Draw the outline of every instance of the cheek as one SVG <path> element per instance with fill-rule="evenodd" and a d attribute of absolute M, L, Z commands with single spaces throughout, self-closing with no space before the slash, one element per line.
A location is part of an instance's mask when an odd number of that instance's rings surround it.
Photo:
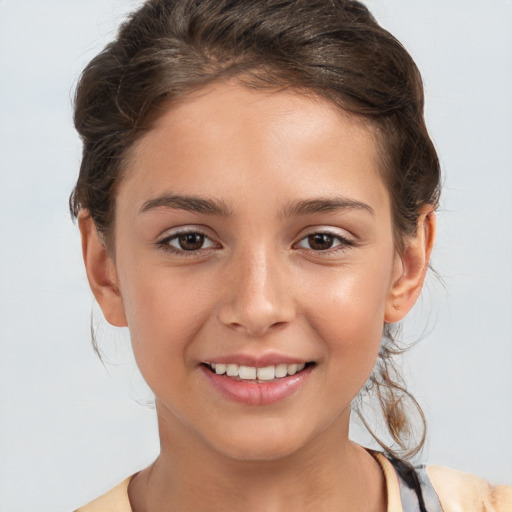
<path fill-rule="evenodd" d="M 165 269 L 153 269 L 147 272 L 140 271 L 130 276 L 129 285 L 122 289 L 125 309 L 131 336 L 134 354 L 141 371 L 151 388 L 153 383 L 169 377 L 170 369 L 176 378 L 187 365 L 193 366 L 190 343 L 194 338 L 208 316 L 209 308 L 208 294 L 192 285 L 193 279 L 178 276 Z"/>
<path fill-rule="evenodd" d="M 337 269 L 321 288 L 311 287 L 313 300 L 309 301 L 310 309 L 306 316 L 312 329 L 324 343 L 326 355 L 333 372 L 343 370 L 337 378 L 343 380 L 344 384 L 362 386 L 372 371 L 379 351 L 384 323 L 385 309 L 391 278 L 390 265 L 364 265 L 357 269 Z"/>

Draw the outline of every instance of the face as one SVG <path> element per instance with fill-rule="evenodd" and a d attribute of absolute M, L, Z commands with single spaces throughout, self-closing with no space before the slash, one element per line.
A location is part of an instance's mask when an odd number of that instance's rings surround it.
<path fill-rule="evenodd" d="M 160 425 L 217 453 L 240 459 L 275 459 L 305 448 L 332 432 L 347 434 L 350 404 L 368 378 L 375 363 L 385 321 L 393 321 L 404 264 L 394 249 L 389 195 L 380 176 L 375 138 L 368 126 L 319 99 L 295 93 L 251 91 L 233 84 L 218 84 L 193 95 L 168 110 L 132 150 L 128 169 L 119 187 L 116 206 L 115 251 L 111 263 L 112 292 L 97 297 L 107 317 L 117 324 L 128 323 L 138 367 L 156 396 Z"/>

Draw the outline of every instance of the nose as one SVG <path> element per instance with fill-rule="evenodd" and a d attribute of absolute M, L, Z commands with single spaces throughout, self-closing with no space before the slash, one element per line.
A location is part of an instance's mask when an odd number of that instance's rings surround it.
<path fill-rule="evenodd" d="M 219 312 L 219 319 L 224 325 L 253 337 L 261 337 L 270 331 L 285 326 L 295 317 L 295 309 L 289 273 L 286 269 L 286 263 L 273 256 L 267 251 L 261 248 L 258 250 L 246 251 L 233 258 L 227 273 L 228 277 L 223 284 L 226 290 Z"/>

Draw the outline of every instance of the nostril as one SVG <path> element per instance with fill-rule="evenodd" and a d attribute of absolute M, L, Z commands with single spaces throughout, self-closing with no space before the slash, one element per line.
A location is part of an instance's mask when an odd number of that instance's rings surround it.
<path fill-rule="evenodd" d="M 229 312 L 223 311 L 218 317 L 221 323 L 233 330 L 246 333 L 251 336 L 261 336 L 266 334 L 267 332 L 281 330 L 290 322 L 281 320 L 273 321 L 272 315 L 259 315 L 256 313 L 245 312 L 237 315 L 235 311 Z"/>

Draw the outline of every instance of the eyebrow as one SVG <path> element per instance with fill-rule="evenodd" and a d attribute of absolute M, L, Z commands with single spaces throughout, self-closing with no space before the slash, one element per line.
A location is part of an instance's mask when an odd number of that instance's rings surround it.
<path fill-rule="evenodd" d="M 141 208 L 139 213 L 146 213 L 159 208 L 165 208 L 181 210 L 197 213 L 226 217 L 230 216 L 232 212 L 228 206 L 222 200 L 214 199 L 209 199 L 196 196 L 169 194 L 164 194 L 145 202 Z M 366 211 L 373 215 L 374 211 L 372 207 L 365 203 L 347 198 L 339 197 L 332 198 L 319 198 L 297 201 L 286 205 L 282 211 L 282 215 L 286 217 L 297 215 L 302 215 L 333 212 L 343 210 L 357 209 Z"/>
<path fill-rule="evenodd" d="M 208 199 L 195 196 L 187 196 L 171 194 L 165 194 L 156 197 L 145 202 L 140 209 L 140 213 L 146 213 L 161 207 L 172 209 L 183 210 L 191 212 L 226 217 L 230 215 L 231 211 L 223 201 L 215 199 Z"/>
<path fill-rule="evenodd" d="M 365 203 L 355 200 L 342 197 L 334 197 L 332 198 L 318 198 L 298 201 L 288 204 L 283 210 L 283 215 L 286 216 L 301 215 L 333 212 L 341 210 L 351 210 L 353 209 L 366 211 L 374 216 L 374 211 L 372 207 Z"/>

